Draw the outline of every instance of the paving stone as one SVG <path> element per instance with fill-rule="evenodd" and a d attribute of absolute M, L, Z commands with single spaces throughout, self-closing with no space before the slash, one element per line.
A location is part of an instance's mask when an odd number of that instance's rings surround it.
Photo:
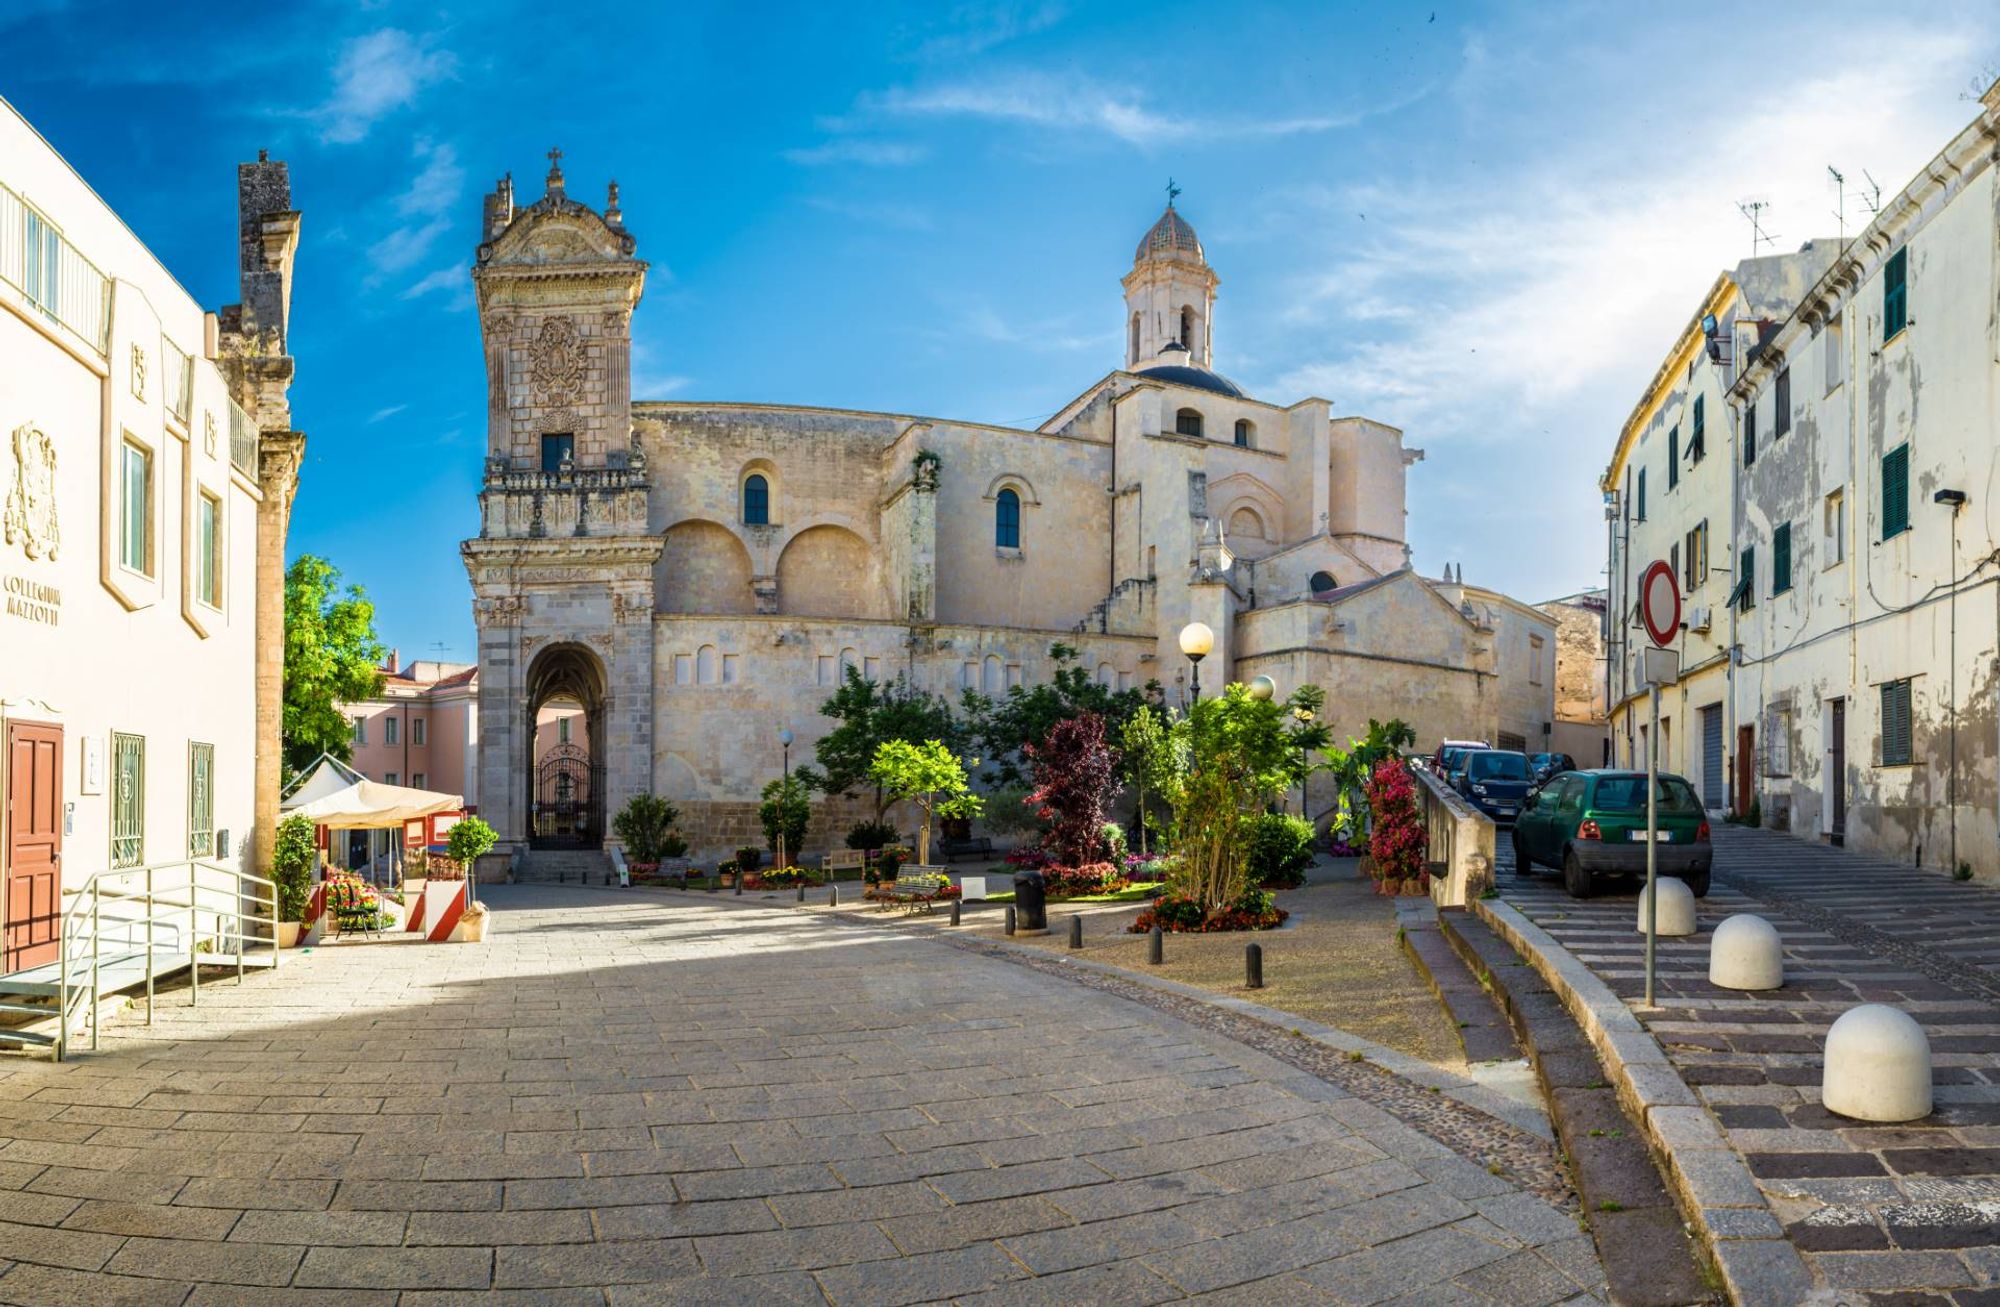
<path fill-rule="evenodd" d="M 1300 1272 L 1375 1244 L 1433 1238 L 1437 1266 L 1513 1254 L 1539 1223 L 1570 1263 L 1591 1263 L 1572 1221 L 1488 1166 L 1486 1148 L 1509 1127 L 1366 1066 L 1289 1054 L 1283 1033 L 1207 1024 L 1119 993 L 908 934 L 664 894 L 494 886 L 487 946 L 437 950 L 399 939 L 302 951 L 278 972 L 205 994 L 199 1011 L 162 1004 L 151 1029 L 108 1022 L 102 1051 L 74 1064 L 0 1063 L 0 1302 L 399 1307 L 856 1301 L 1157 1302 L 1197 1291 L 1260 1304 L 1322 1298 Z M 600 965 L 607 946 L 622 959 L 614 983 Z M 830 932 L 866 948 L 825 949 Z"/>

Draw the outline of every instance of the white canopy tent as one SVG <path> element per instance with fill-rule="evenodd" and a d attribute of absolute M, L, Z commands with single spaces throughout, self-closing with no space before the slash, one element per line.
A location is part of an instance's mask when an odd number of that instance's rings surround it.
<path fill-rule="evenodd" d="M 462 796 L 372 781 L 334 758 L 323 755 L 302 777 L 279 806 L 285 816 L 301 816 L 329 830 L 386 830 L 401 833 L 405 822 L 462 810 Z M 374 861 L 374 839 L 370 837 L 370 861 Z"/>

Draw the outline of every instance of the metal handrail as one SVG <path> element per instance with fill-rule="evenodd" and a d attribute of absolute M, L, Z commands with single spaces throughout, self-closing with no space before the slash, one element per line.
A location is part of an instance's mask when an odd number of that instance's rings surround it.
<path fill-rule="evenodd" d="M 273 880 L 199 858 L 94 872 L 72 892 L 59 918 L 56 1061 L 66 1058 L 76 1004 L 88 1001 L 91 1049 L 99 1047 L 98 1006 L 106 941 L 122 948 L 129 959 L 143 946 L 148 1026 L 152 1023 L 156 980 L 164 973 L 157 965 L 159 944 L 154 927 L 164 924 L 187 929 L 171 956 L 186 955 L 191 1004 L 198 1004 L 203 944 L 232 944 L 239 985 L 242 980 L 251 943 L 269 943 L 272 966 L 278 963 L 277 888 Z M 142 905 L 142 915 L 104 918 L 104 907 L 130 903 Z M 71 973 L 73 962 L 80 970 L 87 958 L 89 979 Z M 214 965 L 227 965 L 228 952 L 216 952 Z M 162 873 L 173 873 L 168 885 L 157 885 Z M 203 883 L 204 872 L 227 883 Z M 125 939 L 107 939 L 107 930 L 124 933 Z M 205 912 L 213 922 L 205 932 L 200 919 Z M 143 942 L 130 937 L 143 927 Z M 118 882 L 142 881 L 140 888 Z"/>

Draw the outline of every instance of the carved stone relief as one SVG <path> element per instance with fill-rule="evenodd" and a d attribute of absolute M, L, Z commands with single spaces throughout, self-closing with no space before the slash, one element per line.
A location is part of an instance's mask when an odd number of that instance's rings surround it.
<path fill-rule="evenodd" d="M 55 495 L 56 448 L 50 437 L 30 422 L 14 429 L 12 441 L 16 473 L 5 504 L 4 531 L 8 544 L 19 543 L 30 560 L 56 560 L 59 551 L 60 537 Z"/>
<path fill-rule="evenodd" d="M 131 386 L 133 397 L 143 401 L 146 397 L 147 360 L 144 347 L 135 342 L 131 347 Z"/>
<path fill-rule="evenodd" d="M 518 595 L 502 595 L 482 598 L 477 601 L 475 607 L 479 622 L 483 625 L 507 625 L 517 623 L 525 611 L 525 599 Z"/>
<path fill-rule="evenodd" d="M 586 366 L 584 347 L 573 320 L 569 316 L 558 315 L 547 318 L 531 347 L 530 378 L 537 402 L 546 406 L 569 406 L 580 401 Z"/>

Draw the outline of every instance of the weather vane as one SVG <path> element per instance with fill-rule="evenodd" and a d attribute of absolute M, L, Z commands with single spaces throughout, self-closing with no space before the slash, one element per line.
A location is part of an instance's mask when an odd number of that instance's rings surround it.
<path fill-rule="evenodd" d="M 1166 188 L 1169 199 L 1170 208 L 1175 200 L 1183 190 L 1177 186 L 1171 176 Z"/>

